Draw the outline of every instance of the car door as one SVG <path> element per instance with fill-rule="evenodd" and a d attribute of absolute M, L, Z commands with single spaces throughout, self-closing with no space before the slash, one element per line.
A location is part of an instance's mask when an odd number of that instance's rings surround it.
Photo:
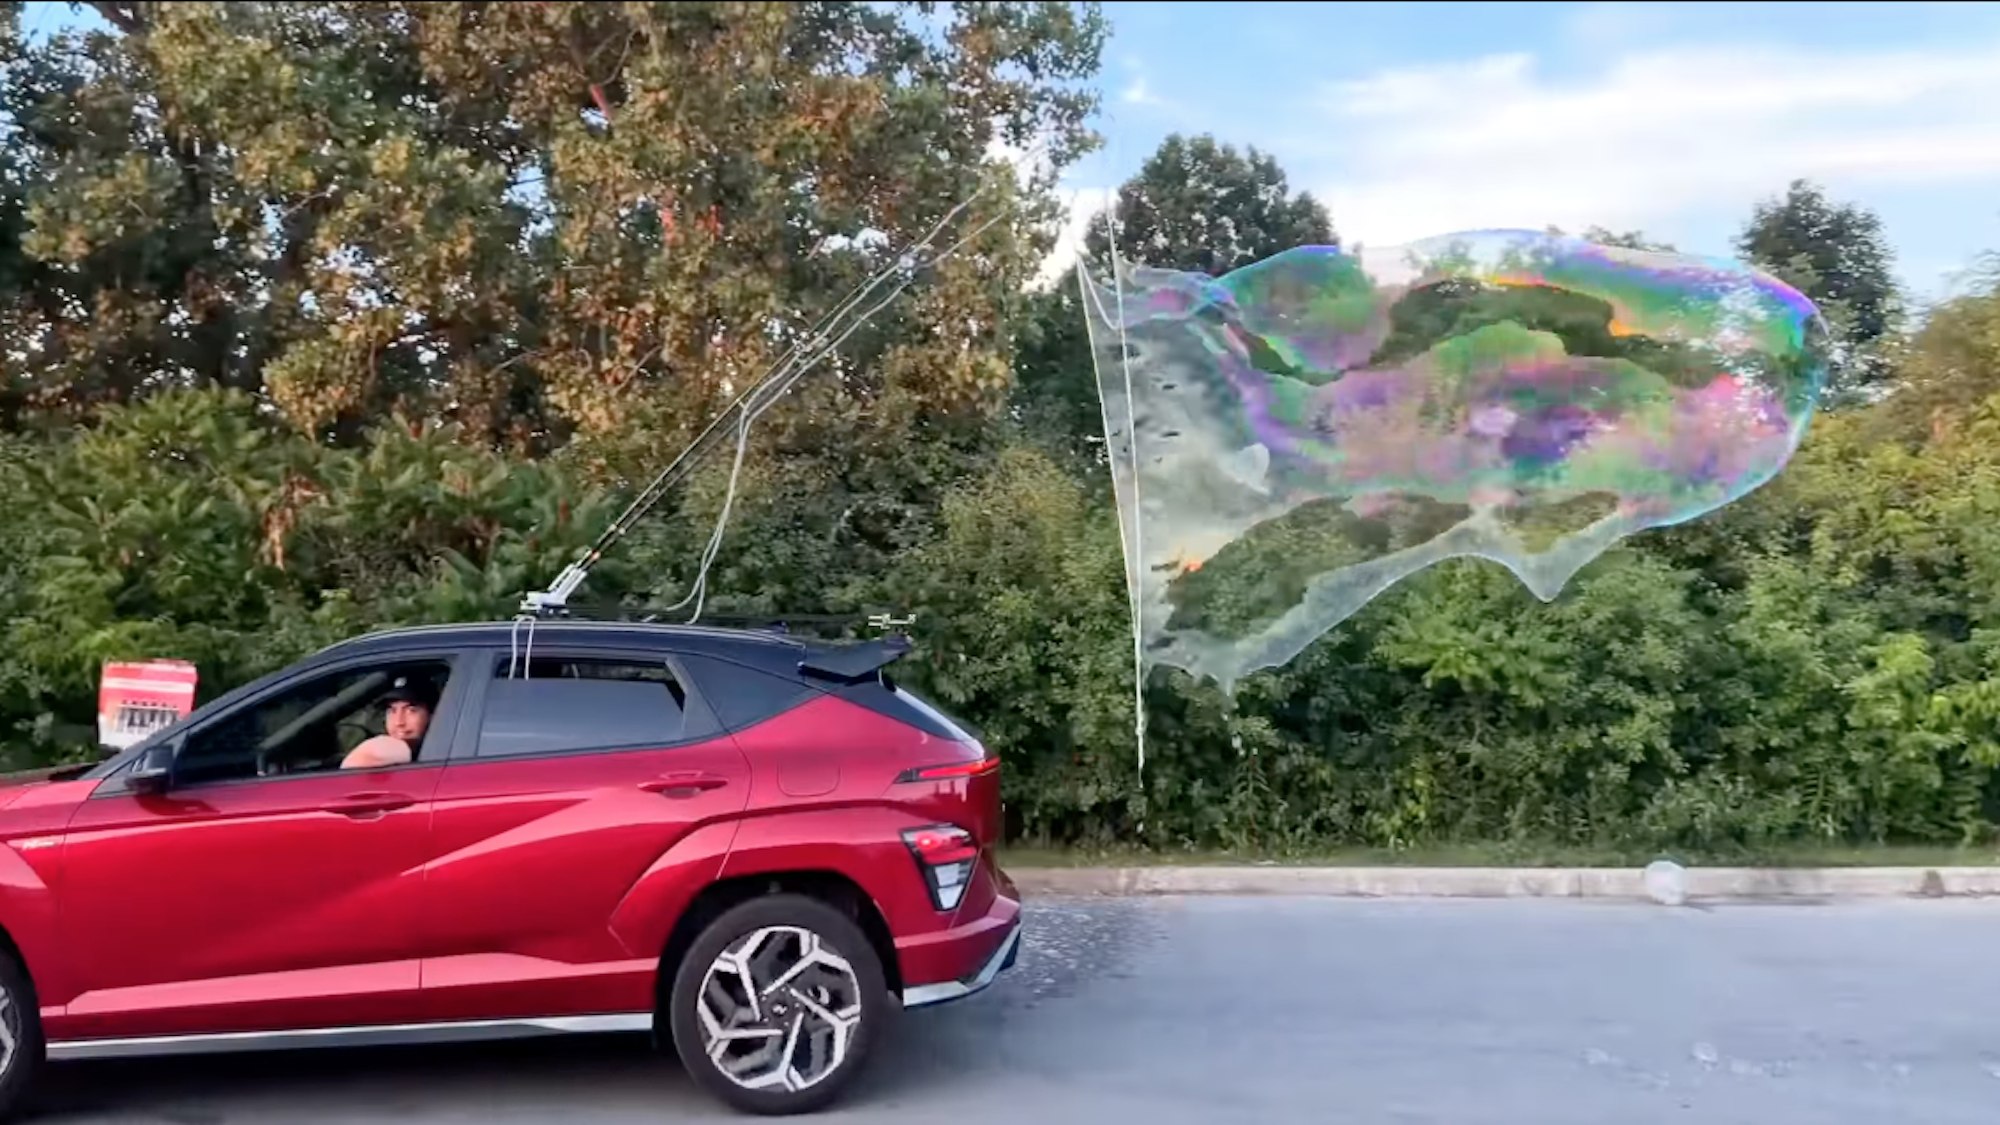
<path fill-rule="evenodd" d="M 432 800 L 456 726 L 465 677 L 452 673 L 457 653 L 432 651 L 330 666 L 285 679 L 178 735 L 173 780 L 162 793 L 135 792 L 115 774 L 81 804 L 64 838 L 59 926 L 78 973 L 76 993 L 49 1022 L 50 1038 L 125 1038 L 328 1028 L 407 1022 L 419 1015 L 418 911 Z M 339 770 L 341 752 L 373 731 L 340 718 L 405 675 L 444 680 L 444 689 L 411 764 L 366 770 Z"/>
<path fill-rule="evenodd" d="M 750 791 L 747 760 L 670 659 L 659 652 L 536 645 L 531 663 L 496 651 L 480 671 L 476 711 L 469 711 L 436 794 L 431 859 L 427 866 L 425 992 L 429 1018 L 446 1021 L 648 1013 L 659 948 L 632 943 L 617 914 L 647 873 L 699 887 L 715 877 Z M 691 867 L 655 871 L 663 856 L 680 848 Z"/>

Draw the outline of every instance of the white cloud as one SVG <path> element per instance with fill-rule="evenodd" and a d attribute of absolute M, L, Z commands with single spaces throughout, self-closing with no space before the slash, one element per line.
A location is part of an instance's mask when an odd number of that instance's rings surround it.
<path fill-rule="evenodd" d="M 1688 9 L 1655 3 L 1626 0 L 1602 0 L 1571 11 L 1560 22 L 1560 34 L 1567 43 L 1581 50 L 1596 52 L 1622 52 L 1650 38 L 1656 40 L 1686 26 L 1691 20 L 1700 18 Z"/>
<path fill-rule="evenodd" d="M 1066 221 L 1049 256 L 1045 258 L 1032 284 L 1038 287 L 1045 287 L 1061 282 L 1077 261 L 1091 220 L 1110 207 L 1115 197 L 1115 190 L 1102 188 L 1065 190 L 1061 193 L 1067 212 Z"/>
<path fill-rule="evenodd" d="M 1121 92 L 1120 100 L 1126 104 L 1142 106 L 1158 106 L 1164 104 L 1161 98 L 1153 92 L 1144 76 L 1134 78 Z"/>
<path fill-rule="evenodd" d="M 1044 259 L 1030 285 L 1045 287 L 1060 281 L 1075 264 L 1091 219 L 1110 206 L 1115 193 L 1113 189 L 1064 187 L 1056 193 L 1065 212 L 1065 220 L 1050 254 Z M 1037 139 L 1028 149 L 1011 145 L 996 137 L 987 144 L 986 157 L 1010 164 L 1024 184 L 1048 174 L 1053 168 L 1044 139 Z"/>
<path fill-rule="evenodd" d="M 1322 195 L 1345 239 L 1383 245 L 1450 231 L 1494 227 L 1646 227 L 1695 209 L 1722 208 L 1740 213 L 1798 176 L 1852 186 L 2000 178 L 2000 43 L 1950 52 L 1894 50 L 1838 54 L 1722 47 L 1666 49 L 1628 54 L 1592 76 L 1574 80 L 1554 80 L 1527 54 L 1496 55 L 1457 64 L 1385 71 L 1326 89 L 1324 103 L 1343 172 Z"/>

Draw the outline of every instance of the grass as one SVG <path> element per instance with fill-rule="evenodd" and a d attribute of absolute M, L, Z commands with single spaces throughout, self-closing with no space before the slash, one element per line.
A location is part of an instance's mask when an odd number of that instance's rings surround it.
<path fill-rule="evenodd" d="M 1636 867 L 1662 857 L 1697 866 L 1815 867 L 1923 867 L 2000 865 L 2000 850 L 1992 847 L 1958 848 L 1935 846 L 1803 846 L 1745 851 L 1657 851 L 1508 844 L 1399 849 L 1358 848 L 1276 853 L 1218 850 L 1151 851 L 1133 847 L 1087 849 L 1017 846 L 1002 849 L 1001 863 L 1010 868 L 1238 865 L 1463 867 Z"/>

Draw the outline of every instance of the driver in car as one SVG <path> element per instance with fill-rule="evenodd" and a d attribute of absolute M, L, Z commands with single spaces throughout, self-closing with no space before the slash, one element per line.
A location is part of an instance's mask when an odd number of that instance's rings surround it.
<path fill-rule="evenodd" d="M 408 764 L 415 760 L 435 708 L 436 700 L 425 682 L 408 677 L 398 677 L 386 695 L 385 734 L 370 738 L 355 747 L 342 761 L 341 769 L 369 769 Z"/>

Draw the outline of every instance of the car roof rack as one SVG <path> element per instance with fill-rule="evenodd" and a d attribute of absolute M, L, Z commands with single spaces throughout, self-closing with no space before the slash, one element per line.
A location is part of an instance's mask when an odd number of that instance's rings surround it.
<path fill-rule="evenodd" d="M 899 632 L 914 624 L 917 618 L 914 612 L 901 617 L 892 612 L 869 611 L 846 613 L 751 613 L 703 612 L 701 624 L 706 627 L 770 632 L 788 636 L 799 634 L 806 636 L 848 630 L 858 634 L 865 629 L 883 633 Z M 565 606 L 560 613 L 560 618 L 571 621 L 615 624 L 684 626 L 684 622 L 661 620 L 665 609 L 655 605 L 585 601 Z"/>

